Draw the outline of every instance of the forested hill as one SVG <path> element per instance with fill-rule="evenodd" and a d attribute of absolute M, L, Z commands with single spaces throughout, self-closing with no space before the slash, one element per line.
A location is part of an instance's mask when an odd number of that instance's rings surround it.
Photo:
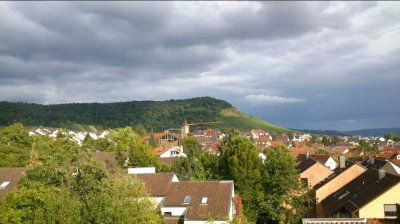
<path fill-rule="evenodd" d="M 137 101 L 110 103 L 77 103 L 67 104 L 45 105 L 24 103 L 4 102 L 0 102 L 0 126 L 3 126 L 18 122 L 22 123 L 27 126 L 63 127 L 67 128 L 75 124 L 85 124 L 92 125 L 103 128 L 112 128 L 142 124 L 148 129 L 152 128 L 156 131 L 161 131 L 170 128 L 179 128 L 182 122 L 185 118 L 191 123 L 214 121 L 224 121 L 219 126 L 226 128 L 231 127 L 246 131 L 252 128 L 262 128 L 272 130 L 278 132 L 286 131 L 286 129 L 268 123 L 237 111 L 228 102 L 208 97 L 200 97 L 191 99 L 179 100 L 155 101 Z"/>

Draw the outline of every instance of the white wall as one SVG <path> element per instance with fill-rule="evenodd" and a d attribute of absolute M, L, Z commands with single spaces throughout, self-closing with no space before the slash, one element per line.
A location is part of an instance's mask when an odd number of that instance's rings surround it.
<path fill-rule="evenodd" d="M 334 170 L 337 166 L 337 164 L 335 160 L 331 157 L 330 157 L 324 165 L 328 167 L 330 170 Z"/>
<path fill-rule="evenodd" d="M 128 174 L 146 174 L 155 173 L 155 167 L 137 167 L 133 168 L 128 168 Z"/>
<path fill-rule="evenodd" d="M 171 215 L 174 216 L 181 216 L 185 214 L 187 208 L 185 207 L 162 207 L 161 209 L 161 213 L 164 215 L 165 212 L 171 212 Z"/>

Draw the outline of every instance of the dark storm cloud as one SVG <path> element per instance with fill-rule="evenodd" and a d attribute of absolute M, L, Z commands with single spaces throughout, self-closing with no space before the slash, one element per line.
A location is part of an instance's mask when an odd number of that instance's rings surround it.
<path fill-rule="evenodd" d="M 208 95 L 227 100 L 240 109 L 275 123 L 297 128 L 326 128 L 347 129 L 386 126 L 399 126 L 400 103 L 394 98 L 400 94 L 399 63 L 400 16 L 398 3 L 363 2 L 116 2 L 1 2 L 0 10 L 0 100 L 22 101 L 44 103 L 87 102 L 109 102 L 130 100 L 184 98 Z"/>

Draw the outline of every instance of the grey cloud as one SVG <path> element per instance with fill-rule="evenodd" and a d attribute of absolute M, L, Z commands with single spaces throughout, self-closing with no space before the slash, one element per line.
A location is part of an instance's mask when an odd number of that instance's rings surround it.
<path fill-rule="evenodd" d="M 400 125 L 399 116 L 400 105 L 396 99 L 399 94 L 400 46 L 395 40 L 399 36 L 398 3 L 364 2 L 231 2 L 103 2 L 1 2 L 0 7 L 0 72 L 0 100 L 24 101 L 42 103 L 86 102 L 106 102 L 149 99 L 162 100 L 173 98 L 184 98 L 208 95 L 227 100 L 242 110 L 271 122 L 291 127 L 307 128 L 344 129 Z M 250 107 L 245 96 L 255 96 L 259 101 L 259 107 Z"/>

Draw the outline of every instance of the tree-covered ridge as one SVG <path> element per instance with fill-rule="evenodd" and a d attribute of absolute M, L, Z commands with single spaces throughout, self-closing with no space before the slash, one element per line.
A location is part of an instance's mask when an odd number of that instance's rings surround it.
<path fill-rule="evenodd" d="M 185 118 L 193 122 L 212 121 L 216 120 L 220 111 L 227 108 L 232 108 L 232 105 L 225 101 L 216 99 L 209 97 L 200 97 L 191 99 L 179 100 L 155 101 L 137 101 L 110 103 L 77 103 L 67 104 L 45 105 L 25 103 L 0 102 L 0 126 L 6 126 L 18 122 L 22 123 L 26 126 L 68 127 L 74 124 L 88 124 L 102 127 L 103 128 L 112 128 L 128 126 L 135 126 L 142 123 L 148 129 L 152 128 L 159 131 L 180 125 Z"/>
<path fill-rule="evenodd" d="M 28 127 L 37 126 L 64 128 L 72 130 L 80 130 L 91 131 L 96 127 L 102 129 L 124 127 L 128 126 L 133 127 L 141 126 L 148 130 L 153 130 L 154 132 L 163 131 L 170 128 L 179 128 L 183 120 L 186 119 L 191 123 L 196 123 L 218 121 L 222 123 L 204 125 L 199 127 L 212 127 L 222 129 L 234 128 L 241 131 L 249 131 L 256 128 L 278 133 L 287 132 L 290 130 L 269 123 L 236 110 L 232 105 L 225 101 L 209 97 L 200 97 L 191 99 L 179 100 L 155 101 L 137 101 L 113 103 L 78 103 L 68 104 L 46 105 L 24 103 L 0 102 L 0 126 L 6 126 L 15 123 L 21 123 Z"/>

